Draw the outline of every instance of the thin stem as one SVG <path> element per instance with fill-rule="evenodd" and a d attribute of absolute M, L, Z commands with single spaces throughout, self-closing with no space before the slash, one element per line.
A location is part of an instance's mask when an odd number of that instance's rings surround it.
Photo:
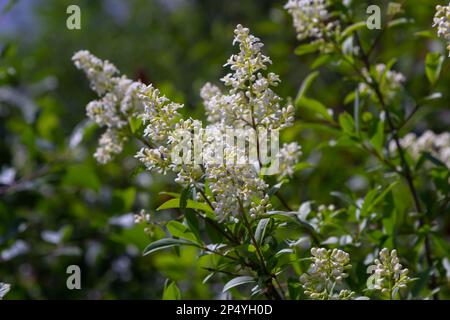
<path fill-rule="evenodd" d="M 242 218 L 244 225 L 247 229 L 251 240 L 254 246 L 264 274 L 270 276 L 270 280 L 267 283 L 269 292 L 272 294 L 273 298 L 277 300 L 284 299 L 284 294 L 279 284 L 276 275 L 270 273 L 267 267 L 266 262 L 259 245 L 254 236 L 252 229 L 248 220 L 246 216 L 242 201 L 238 199 L 239 204 Z M 273 279 L 280 287 L 281 293 L 276 290 L 272 283 Z"/>
<path fill-rule="evenodd" d="M 405 154 L 400 142 L 398 131 L 394 124 L 388 107 L 381 92 L 379 84 L 374 77 L 370 76 L 372 81 L 373 82 L 366 81 L 367 85 L 371 86 L 374 90 L 382 109 L 385 113 L 387 122 L 397 148 L 403 170 L 401 172 L 406 181 L 414 202 L 415 207 L 420 216 L 418 222 L 421 229 L 425 224 L 422 208 L 417 191 L 414 185 L 413 176 L 410 168 L 406 160 Z M 426 261 L 430 269 L 432 268 L 433 264 L 430 240 L 428 234 L 425 234 L 425 238 L 424 240 Z M 368 71 L 370 68 L 370 62 L 362 47 L 360 45 L 361 57 Z M 434 272 L 432 272 L 430 282 L 431 291 L 437 287 L 437 281 Z M 434 299 L 439 299 L 437 292 L 433 296 Z M 358 34 L 356 33 L 356 39 L 359 39 Z"/>

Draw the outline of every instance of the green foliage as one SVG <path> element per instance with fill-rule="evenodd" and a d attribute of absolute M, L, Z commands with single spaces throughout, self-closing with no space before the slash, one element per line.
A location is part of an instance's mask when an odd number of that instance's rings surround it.
<path fill-rule="evenodd" d="M 448 56 L 431 27 L 437 1 L 422 3 L 404 2 L 402 12 L 390 17 L 383 6 L 382 30 L 367 30 L 365 10 L 370 1 L 353 1 L 348 6 L 334 0 L 329 8 L 332 18 L 340 20 L 342 32 L 323 41 L 297 40 L 291 18 L 278 1 L 192 1 L 171 7 L 160 1 L 128 1 L 124 8 L 105 8 L 99 2 L 82 1 L 82 30 L 69 32 L 65 27 L 65 8 L 73 2 L 47 0 L 41 8 L 32 7 L 37 33 L 0 33 L 0 282 L 12 284 L 6 298 L 44 299 L 49 298 L 97 298 L 209 299 L 227 296 L 236 299 L 305 299 L 319 297 L 305 289 L 317 280 L 310 267 L 318 258 L 310 249 L 314 247 L 327 248 L 327 260 L 335 248 L 349 253 L 351 267 L 343 281 L 325 280 L 334 286 L 321 297 L 330 297 L 340 290 L 352 290 L 355 297 L 366 296 L 376 299 L 397 299 L 450 298 L 449 278 L 450 173 L 447 160 L 441 157 L 431 138 L 431 148 L 415 151 L 417 144 L 398 146 L 409 132 L 421 136 L 427 128 L 437 133 L 449 133 Z M 113 62 L 134 80 L 152 83 L 172 100 L 186 104 L 183 116 L 205 120 L 204 106 L 200 102 L 199 91 L 202 84 L 224 75 L 220 68 L 231 53 L 232 30 L 238 22 L 245 25 L 266 44 L 262 50 L 272 58 L 270 70 L 280 75 L 279 95 L 295 104 L 295 125 L 282 131 L 282 142 L 298 141 L 303 153 L 289 178 L 263 177 L 272 208 L 254 216 L 246 209 L 232 217 L 217 214 L 211 183 L 203 175 L 198 185 L 181 188 L 172 177 L 144 170 L 133 156 L 142 143 L 133 138 L 141 136 L 146 126 L 140 117 L 127 118 L 130 133 L 121 156 L 104 166 L 96 164 L 92 156 L 98 134 L 97 125 L 85 120 L 84 107 L 93 98 L 84 79 L 69 61 L 74 51 L 84 48 Z M 367 289 L 368 269 L 383 248 L 397 250 L 400 263 L 410 271 L 396 282 L 387 274 L 381 283 L 398 287 L 388 293 L 374 287 Z M 69 291 L 65 285 L 67 265 L 80 264 L 83 274 L 83 292 Z M 0 15 L 20 14 L 20 2 L 8 1 Z M 130 223 L 134 214 L 140 217 L 139 224 Z M 394 78 L 397 72 L 404 75 L 404 81 Z M 307 273 L 307 283 L 299 280 Z"/>

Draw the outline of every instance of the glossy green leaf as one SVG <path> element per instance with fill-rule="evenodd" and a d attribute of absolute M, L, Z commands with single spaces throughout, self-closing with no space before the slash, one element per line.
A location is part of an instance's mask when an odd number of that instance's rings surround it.
<path fill-rule="evenodd" d="M 435 84 L 438 79 L 439 79 L 442 68 L 442 65 L 444 61 L 444 56 L 437 52 L 427 53 L 425 67 L 427 77 L 429 81 L 432 85 Z"/>
<path fill-rule="evenodd" d="M 296 106 L 302 98 L 306 96 L 305 95 L 307 91 L 311 85 L 314 80 L 319 76 L 319 72 L 317 71 L 310 73 L 303 81 L 297 95 L 295 102 Z"/>
<path fill-rule="evenodd" d="M 167 280 L 164 288 L 162 300 L 179 300 L 181 299 L 181 295 L 180 291 L 175 282 Z"/>
<path fill-rule="evenodd" d="M 198 247 L 198 244 L 192 241 L 191 241 L 184 239 L 165 238 L 153 242 L 147 246 L 144 250 L 144 256 L 152 253 L 157 251 L 172 247 L 181 246 L 193 246 Z"/>
<path fill-rule="evenodd" d="M 214 213 L 214 212 L 210 207 L 208 204 L 194 201 L 192 200 L 187 200 L 186 208 L 194 209 L 205 212 Z M 175 198 L 169 200 L 157 208 L 158 211 L 166 209 L 180 208 L 180 198 Z"/>
<path fill-rule="evenodd" d="M 170 221 L 166 226 L 169 232 L 175 237 L 186 239 L 197 243 L 197 239 L 194 234 L 190 231 L 188 227 L 181 223 L 177 221 Z"/>
<path fill-rule="evenodd" d="M 254 278 L 250 276 L 240 276 L 235 278 L 234 278 L 226 283 L 223 289 L 223 292 L 226 292 L 230 290 L 231 289 L 244 284 L 252 283 L 256 282 Z"/>

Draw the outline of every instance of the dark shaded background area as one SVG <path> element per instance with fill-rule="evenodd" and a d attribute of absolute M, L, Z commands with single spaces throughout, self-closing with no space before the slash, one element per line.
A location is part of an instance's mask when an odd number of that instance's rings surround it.
<path fill-rule="evenodd" d="M 160 191 L 178 191 L 171 178 L 137 171 L 138 163 L 133 157 L 136 147 L 134 143 L 127 145 L 124 156 L 105 166 L 97 165 L 92 157 L 99 132 L 93 127 L 84 130 L 84 107 L 91 100 L 96 98 L 83 74 L 72 65 L 71 57 L 76 50 L 87 49 L 100 58 L 110 60 L 127 76 L 153 84 L 175 101 L 185 103 L 184 115 L 204 119 L 204 113 L 199 96 L 200 87 L 207 81 L 216 83 L 227 72 L 222 66 L 235 48 L 231 46 L 234 28 L 239 22 L 248 28 L 266 44 L 264 50 L 274 61 L 271 71 L 278 73 L 283 81 L 277 91 L 283 98 L 294 97 L 303 79 L 309 72 L 309 65 L 316 57 L 296 57 L 293 51 L 298 44 L 291 19 L 283 9 L 284 1 L 240 0 L 219 1 L 195 0 L 112 0 L 94 1 L 24 0 L 14 1 L 0 0 L 0 280 L 13 284 L 9 298 L 87 298 L 92 299 L 141 298 L 145 299 L 160 298 L 165 279 L 170 278 L 177 281 L 184 298 L 220 298 L 221 285 L 202 285 L 201 280 L 207 273 L 196 260 L 194 252 L 187 249 L 180 253 L 166 252 L 149 257 L 142 257 L 141 251 L 151 240 L 140 226 L 133 226 L 131 213 L 143 208 L 152 211 L 167 198 Z M 317 164 L 317 169 L 300 173 L 284 192 L 293 205 L 310 199 L 326 203 L 334 201 L 329 192 L 347 188 L 362 196 L 368 187 L 363 165 L 366 154 L 332 149 L 312 150 L 331 137 L 329 133 L 297 125 L 285 133 L 285 140 L 297 140 L 303 147 L 305 159 Z M 409 1 L 406 5 L 406 14 L 416 22 L 405 27 L 402 32 L 391 32 L 384 37 L 379 48 L 384 63 L 395 57 L 399 61 L 394 68 L 405 74 L 408 80 L 406 89 L 412 99 L 424 95 L 423 61 L 428 50 L 443 45 L 436 41 L 413 38 L 414 32 L 430 29 L 436 1 Z M 352 108 L 341 103 L 352 86 L 331 70 L 324 68 L 310 93 L 336 112 Z M 412 121 L 411 128 L 420 133 L 427 127 L 439 132 L 449 129 L 450 123 L 449 110 L 440 103 L 428 107 Z M 77 263 L 82 269 L 82 291 L 69 291 L 66 287 L 66 266 Z M 81 30 L 67 30 L 66 25 L 66 7 L 77 3 L 81 9 Z M 354 13 L 363 19 L 369 1 L 357 1 Z M 448 77 L 437 87 L 448 103 Z M 156 220 L 175 213 L 156 213 Z M 297 117 L 305 117 L 299 109 Z M 163 232 L 156 228 L 154 235 Z"/>

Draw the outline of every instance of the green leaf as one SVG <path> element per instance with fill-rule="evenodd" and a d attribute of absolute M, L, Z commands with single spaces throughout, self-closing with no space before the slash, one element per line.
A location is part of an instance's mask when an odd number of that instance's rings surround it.
<path fill-rule="evenodd" d="M 268 193 L 269 196 L 271 196 L 277 193 L 281 188 L 284 183 L 284 181 L 282 181 L 278 183 L 271 187 Z"/>
<path fill-rule="evenodd" d="M 395 27 L 400 25 L 409 23 L 413 21 L 412 19 L 408 19 L 403 17 L 401 18 L 395 19 L 391 21 L 387 24 L 387 28 L 390 28 Z"/>
<path fill-rule="evenodd" d="M 171 192 L 162 191 L 158 193 L 160 194 L 158 195 L 165 195 L 169 196 L 173 198 L 180 198 L 181 195 L 179 193 Z"/>
<path fill-rule="evenodd" d="M 377 150 L 380 155 L 382 153 L 382 149 L 384 145 L 384 121 L 380 119 L 377 124 L 375 133 L 371 138 L 370 140 L 375 149 Z"/>
<path fill-rule="evenodd" d="M 313 168 L 314 166 L 314 165 L 308 162 L 300 162 L 296 164 L 294 168 L 294 172 L 298 172 L 303 170 Z"/>
<path fill-rule="evenodd" d="M 186 209 L 185 212 L 185 219 L 188 226 L 191 231 L 195 236 L 197 240 L 197 242 L 201 243 L 202 241 L 200 235 L 199 225 L 199 221 L 197 216 L 194 211 L 190 209 Z"/>
<path fill-rule="evenodd" d="M 223 292 L 226 292 L 233 288 L 244 284 L 256 282 L 254 278 L 250 276 L 241 276 L 234 278 L 225 284 L 224 289 L 223 287 Z"/>
<path fill-rule="evenodd" d="M 295 103 L 296 107 L 303 107 L 308 109 L 316 113 L 319 117 L 329 121 L 333 121 L 332 117 L 329 113 L 327 109 L 322 103 L 317 100 L 305 97 L 303 97 L 300 99 Z"/>
<path fill-rule="evenodd" d="M 316 52 L 319 49 L 320 43 L 316 42 L 314 43 L 309 43 L 300 45 L 295 49 L 294 53 L 299 56 L 307 54 Z"/>
<path fill-rule="evenodd" d="M 334 59 L 333 55 L 326 54 L 322 54 L 322 55 L 315 59 L 311 65 L 312 70 L 313 69 L 316 69 L 325 64 L 326 64 Z"/>
<path fill-rule="evenodd" d="M 216 274 L 213 272 L 210 273 L 203 279 L 202 284 L 206 284 L 209 280 L 210 279 Z"/>
<path fill-rule="evenodd" d="M 195 200 L 187 200 L 187 203 L 186 208 L 194 209 L 205 212 L 214 213 L 214 212 L 210 207 L 208 204 L 194 201 Z M 179 208 L 180 208 L 180 198 L 175 198 L 169 200 L 157 208 L 158 211 L 166 209 Z"/>
<path fill-rule="evenodd" d="M 310 236 L 312 237 L 315 242 L 320 242 L 320 236 L 316 231 L 313 226 L 303 219 L 302 220 L 299 216 L 299 212 L 289 211 L 269 211 L 267 216 L 284 222 L 289 222 L 293 223 L 299 227 L 299 229 L 307 231 Z"/>
<path fill-rule="evenodd" d="M 134 134 L 138 132 L 141 128 L 143 126 L 143 122 L 141 118 L 135 117 L 131 117 L 129 120 L 129 124 L 131 132 Z"/>
<path fill-rule="evenodd" d="M 166 226 L 169 232 L 175 237 L 181 238 L 193 241 L 193 242 L 197 242 L 197 239 L 194 234 L 190 231 L 188 227 L 181 223 L 177 221 L 170 221 Z"/>
<path fill-rule="evenodd" d="M 351 115 L 346 112 L 339 114 L 339 123 L 344 132 L 352 136 L 355 131 L 355 127 L 353 119 Z"/>
<path fill-rule="evenodd" d="M 185 246 L 191 246 L 200 247 L 197 243 L 184 239 L 163 238 L 163 239 L 158 240 L 153 242 L 146 247 L 143 254 L 144 256 L 160 250 L 172 247 Z"/>
<path fill-rule="evenodd" d="M 436 52 L 427 53 L 425 67 L 426 71 L 426 75 L 429 81 L 433 86 L 439 78 L 442 69 L 442 65 L 444 60 L 444 58 L 440 53 Z"/>
<path fill-rule="evenodd" d="M 348 104 L 354 101 L 356 97 L 356 90 L 351 92 L 344 98 L 344 104 Z"/>
<path fill-rule="evenodd" d="M 436 35 L 432 32 L 429 30 L 424 30 L 426 31 L 422 31 L 414 33 L 414 36 L 419 37 L 432 38 L 436 38 Z"/>
<path fill-rule="evenodd" d="M 353 24 L 349 26 L 342 32 L 341 36 L 341 40 L 352 34 L 353 32 L 367 27 L 367 25 L 366 21 L 362 21 L 354 23 Z"/>
<path fill-rule="evenodd" d="M 380 203 L 392 189 L 397 183 L 397 181 L 392 183 L 388 186 L 384 188 L 379 187 L 376 189 L 369 191 L 364 200 L 363 204 L 361 208 L 361 214 L 362 216 L 366 216 L 370 214 L 378 203 Z"/>
<path fill-rule="evenodd" d="M 319 73 L 320 72 L 316 71 L 311 73 L 303 80 L 303 81 L 299 90 L 297 96 L 295 100 L 295 104 L 297 105 L 299 100 L 300 100 L 304 97 L 306 92 L 309 88 L 314 80 L 318 77 Z"/>
<path fill-rule="evenodd" d="M 181 298 L 181 294 L 179 289 L 174 281 L 167 280 L 164 288 L 162 300 L 180 300 Z"/>
<path fill-rule="evenodd" d="M 264 239 L 265 234 L 267 226 L 270 221 L 270 219 L 266 218 L 264 219 L 260 219 L 255 232 L 255 239 L 258 244 L 261 245 Z"/>

